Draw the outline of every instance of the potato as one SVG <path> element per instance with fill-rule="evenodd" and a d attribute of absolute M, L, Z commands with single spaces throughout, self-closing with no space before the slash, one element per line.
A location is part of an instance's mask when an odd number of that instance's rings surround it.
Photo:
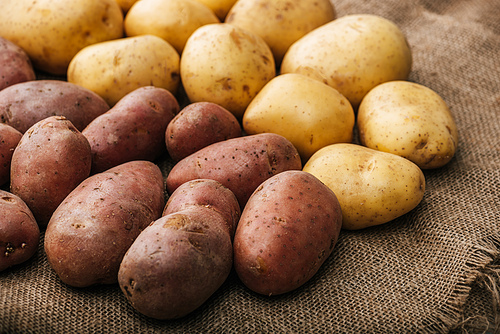
<path fill-rule="evenodd" d="M 124 24 L 125 30 L 127 36 L 135 36 L 149 34 L 157 36 L 162 38 L 173 46 L 180 55 L 183 51 L 186 41 L 195 30 L 206 24 L 219 23 L 220 21 L 213 11 L 205 5 L 198 1 L 194 0 L 141 0 L 130 9 L 125 18 Z"/>
<path fill-rule="evenodd" d="M 239 204 L 233 192 L 217 181 L 209 179 L 196 179 L 183 184 L 176 189 L 169 198 L 167 203 L 163 211 L 162 216 L 177 212 L 193 206 L 203 206 L 211 209 L 222 215 L 227 226 L 232 240 L 241 214 Z"/>
<path fill-rule="evenodd" d="M 97 94 L 89 90 L 78 85 L 58 80 L 37 80 L 17 84 L 0 91 L 0 121 L 9 125 L 23 133 L 36 123 L 50 116 L 65 116 L 81 132 L 93 119 L 109 110 L 109 105 Z"/>
<path fill-rule="evenodd" d="M 6 191 L 0 190 L 0 212 L 2 212 L 2 216 L 0 219 L 0 272 L 8 268 L 22 263 L 27 261 L 35 254 L 38 249 L 40 231 L 37 223 L 32 213 L 26 204 L 17 196 Z"/>
<path fill-rule="evenodd" d="M 330 145 L 321 149 L 315 153 L 303 167 L 303 171 L 311 173 L 328 186 L 336 195 L 341 205 L 343 218 L 343 228 L 349 230 L 356 230 L 389 222 L 407 213 L 416 207 L 423 198 L 425 190 L 425 177 L 420 168 L 411 161 L 396 155 L 371 149 L 360 145 L 344 143 Z"/>
<path fill-rule="evenodd" d="M 238 201 L 233 193 L 216 181 L 208 179 L 197 179 L 183 184 L 172 193 L 163 212 L 163 216 L 145 229 L 137 238 L 123 258 L 118 275 L 119 286 L 133 307 L 144 315 L 159 319 L 171 319 L 183 317 L 200 306 L 219 288 L 229 275 L 232 267 L 232 238 L 241 213 Z"/>
<path fill-rule="evenodd" d="M 411 50 L 403 33 L 392 21 L 375 15 L 365 14 L 344 16 L 315 29 L 304 36 L 290 47 L 284 57 L 281 67 L 281 73 L 300 73 L 321 81 L 333 87 L 346 97 L 356 109 L 364 96 L 369 90 L 381 83 L 394 80 L 406 80 L 411 70 L 412 60 Z"/>
<path fill-rule="evenodd" d="M 151 35 L 144 35 L 140 36 L 124 38 L 116 40 L 93 44 L 84 48 L 76 54 L 69 65 L 67 75 L 68 81 L 82 86 L 93 91 L 102 97 L 110 106 L 114 106 L 119 100 L 129 93 L 138 88 L 146 86 L 154 86 L 166 89 L 175 94 L 180 83 L 179 66 L 180 58 L 178 53 L 170 44 L 159 37 Z"/>
<path fill-rule="evenodd" d="M 115 0 L 74 0 L 69 3 L 65 0 L 2 0 L 2 9 L 0 13 L 0 35 L 24 49 L 32 61 L 35 68 L 56 75 L 65 75 L 70 62 L 77 52 L 88 45 L 123 37 L 123 13 Z"/>
<path fill-rule="evenodd" d="M 430 169 L 442 167 L 452 159 L 457 149 L 458 143 L 458 130 L 452 115 L 445 101 L 433 90 L 420 84 L 404 81 L 394 81 L 379 85 L 373 89 L 366 95 L 361 104 L 358 113 L 357 125 L 359 132 L 360 142 L 367 147 L 399 155 L 410 160 L 423 169 Z"/>
<path fill-rule="evenodd" d="M 261 37 L 254 33 L 226 23 L 218 23 L 204 25 L 196 30 L 189 38 L 181 55 L 180 68 L 181 78 L 186 94 L 191 102 L 212 102 L 218 104 L 232 112 L 238 118 L 240 119 L 249 103 L 266 83 L 275 76 L 276 72 L 274 58 L 269 47 Z"/>
<path fill-rule="evenodd" d="M 133 307 L 138 311 L 146 316 L 158 319 L 174 319 L 182 317 L 192 312 L 200 306 L 224 283 L 232 268 L 232 245 L 225 221 L 220 214 L 208 208 L 200 206 L 188 208 L 179 212 L 172 213 L 162 217 L 149 226 L 140 234 L 124 256 L 118 274 L 118 281 L 121 289 Z"/>
<path fill-rule="evenodd" d="M 306 1 L 302 0 L 276 0 L 272 1 L 262 0 L 238 0 L 230 10 L 225 19 L 226 22 L 253 32 L 262 37 L 270 47 L 275 58 L 276 63 L 281 63 L 283 56 L 291 45 L 306 34 L 314 29 L 335 19 L 336 13 L 333 3 L 329 0 Z"/>
<path fill-rule="evenodd" d="M 132 161 L 120 165 L 101 173 L 89 177 L 70 193 L 53 214 L 45 232 L 44 248 L 50 265 L 63 282 L 73 287 L 84 287 L 99 284 L 116 284 L 119 266 L 124 254 L 142 230 L 152 222 L 160 217 L 164 205 L 163 178 L 159 167 L 151 162 L 143 161 Z"/>
<path fill-rule="evenodd" d="M 234 237 L 234 267 L 239 277 L 248 288 L 255 292 L 266 295 L 282 294 L 296 289 L 308 281 L 319 269 L 332 252 L 337 241 L 342 225 L 341 207 L 334 193 L 314 176 L 302 171 L 285 171 L 270 178 L 261 184 L 248 201 L 244 209 Z"/>
<path fill-rule="evenodd" d="M 90 146 L 87 140 L 74 126 L 69 120 L 61 116 L 51 116 L 33 125 L 22 137 L 13 154 L 11 162 L 10 191 L 21 198 L 29 207 L 41 228 L 46 226 L 53 212 L 69 193 L 81 182 L 89 176 L 91 167 L 91 155 Z"/>
<path fill-rule="evenodd" d="M 0 91 L 5 88 L 18 83 L 34 80 L 36 79 L 36 75 L 30 59 L 24 50 L 17 45 L 0 36 Z"/>
<path fill-rule="evenodd" d="M 117 4 L 118 3 L 124 14 L 126 14 L 129 10 L 138 0 L 116 0 Z"/>
<path fill-rule="evenodd" d="M 225 18 L 227 14 L 232 7 L 237 1 L 238 0 L 196 0 L 204 4 L 210 8 L 218 17 L 222 22 Z"/>
<path fill-rule="evenodd" d="M 302 166 L 299 154 L 294 146 L 285 137 L 271 133 L 260 134 L 235 138 L 212 144 L 183 159 L 175 164 L 166 178 L 166 185 L 169 195 L 182 184 L 188 181 L 196 179 L 213 179 L 230 189 L 236 196 L 242 209 L 254 190 L 264 181 L 274 175 L 287 170 L 300 170 Z"/>
<path fill-rule="evenodd" d="M 154 161 L 166 152 L 165 143 L 165 132 L 168 124 L 179 111 L 179 105 L 174 96 L 166 89 L 150 86 L 145 86 L 137 89 L 128 94 L 108 111 L 92 121 L 82 132 L 90 143 L 92 154 L 92 173 L 100 172 L 128 161 L 137 160 L 143 160 Z"/>
<path fill-rule="evenodd" d="M 355 119 L 354 111 L 349 101 L 335 89 L 321 82 L 300 74 L 290 73 L 277 76 L 267 83 L 251 102 L 244 113 L 242 123 L 246 134 L 253 134 L 269 132 L 280 134 L 289 140 L 297 149 L 304 162 L 317 150 L 327 145 L 342 142 L 352 142 Z"/>
<path fill-rule="evenodd" d="M 233 114 L 221 106 L 210 102 L 199 102 L 192 103 L 183 108 L 172 120 L 167 127 L 165 135 L 165 142 L 169 155 L 173 160 L 178 161 L 199 150 L 211 144 L 229 139 L 236 138 L 242 136 L 242 129 L 239 122 Z"/>
<path fill-rule="evenodd" d="M 14 151 L 22 137 L 22 133 L 10 126 L 2 123 L 0 123 L 0 186 L 4 185 L 9 181 L 10 177 L 10 171 L 12 156 Z"/>

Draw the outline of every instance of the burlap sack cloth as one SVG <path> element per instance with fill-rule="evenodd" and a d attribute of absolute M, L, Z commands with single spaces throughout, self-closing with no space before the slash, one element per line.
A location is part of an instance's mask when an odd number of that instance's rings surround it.
<path fill-rule="evenodd" d="M 460 133 L 459 148 L 455 158 L 444 168 L 425 172 L 427 187 L 425 197 L 419 206 L 407 215 L 385 225 L 356 232 L 343 231 L 334 252 L 314 278 L 304 286 L 289 294 L 272 297 L 259 296 L 246 289 L 233 272 L 219 291 L 199 309 L 181 320 L 171 321 L 156 321 L 142 316 L 131 308 L 116 285 L 77 289 L 63 285 L 49 266 L 41 245 L 37 255 L 27 263 L 0 273 L 0 333 L 290 333 L 475 333 L 500 331 L 499 283 L 500 267 L 500 139 L 500 0 L 452 0 L 444 1 L 422 0 L 336 0 L 338 16 L 357 13 L 377 14 L 394 21 L 406 34 L 413 51 L 414 65 L 410 80 L 426 85 L 441 95 L 449 105 L 455 117 Z"/>

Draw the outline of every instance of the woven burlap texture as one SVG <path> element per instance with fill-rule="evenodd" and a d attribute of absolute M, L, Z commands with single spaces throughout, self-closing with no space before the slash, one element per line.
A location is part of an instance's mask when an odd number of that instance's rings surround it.
<path fill-rule="evenodd" d="M 425 171 L 427 187 L 423 201 L 412 212 L 385 225 L 354 232 L 343 231 L 333 253 L 312 280 L 297 290 L 284 295 L 271 297 L 257 295 L 244 287 L 233 271 L 223 286 L 200 308 L 185 318 L 173 321 L 158 321 L 142 316 L 132 309 L 116 285 L 76 289 L 63 284 L 49 266 L 43 251 L 43 234 L 37 255 L 26 263 L 0 273 L 0 333 L 376 333 L 469 333 L 494 332 L 499 330 L 500 186 L 500 106 L 500 1 L 486 0 L 435 1 L 431 0 L 334 0 L 338 16 L 359 13 L 377 14 L 394 21 L 405 33 L 412 48 L 414 62 L 410 80 L 427 86 L 442 96 L 450 107 L 459 128 L 459 149 L 454 159 L 443 168 Z M 160 165 L 168 170 L 168 161 Z"/>

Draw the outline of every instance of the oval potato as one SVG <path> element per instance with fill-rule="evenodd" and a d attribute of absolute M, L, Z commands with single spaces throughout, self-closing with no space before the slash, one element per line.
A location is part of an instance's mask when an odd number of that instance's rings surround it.
<path fill-rule="evenodd" d="M 17 146 L 23 135 L 22 133 L 18 131 L 14 128 L 6 124 L 0 123 L 0 187 L 8 182 L 10 178 L 11 162 L 14 151 Z"/>
<path fill-rule="evenodd" d="M 196 0 L 204 4 L 210 8 L 217 16 L 221 21 L 225 21 L 224 20 L 227 15 L 227 14 L 232 7 L 237 1 L 238 0 Z"/>
<path fill-rule="evenodd" d="M 191 102 L 212 102 L 218 104 L 227 109 L 240 119 L 249 103 L 266 83 L 274 77 L 276 73 L 274 58 L 269 47 L 261 37 L 254 33 L 226 23 L 218 23 L 204 25 L 196 30 L 188 39 L 181 57 L 181 77 L 186 94 Z"/>
<path fill-rule="evenodd" d="M 172 94 L 176 94 L 180 82 L 179 67 L 180 57 L 176 50 L 167 42 L 159 37 L 151 35 L 140 35 L 142 36 L 131 37 L 94 44 L 84 48 L 76 54 L 69 65 L 67 75 L 68 81 L 86 88 L 100 95 L 110 106 L 114 106 L 119 100 L 129 93 L 138 88 L 146 86 L 154 86 L 169 90 Z"/>
<path fill-rule="evenodd" d="M 412 62 L 412 54 L 404 34 L 393 22 L 379 16 L 368 14 L 358 14 L 340 17 L 315 29 L 304 36 L 290 47 L 284 57 L 281 68 L 281 73 L 301 73 L 321 81 L 335 88 L 351 102 L 352 106 L 356 109 L 364 96 L 369 90 L 381 83 L 394 80 L 406 80 L 411 70 Z"/>
<path fill-rule="evenodd" d="M 425 190 L 425 178 L 421 169 L 411 161 L 393 154 L 379 151 L 355 144 L 341 143 L 327 146 L 316 152 L 303 167 L 303 171 L 311 173 L 328 186 L 336 195 L 341 205 L 343 218 L 343 229 L 355 230 L 386 223 L 409 212 L 417 206 L 423 198 Z"/>
<path fill-rule="evenodd" d="M 399 155 L 412 161 L 423 169 L 430 169 L 442 167 L 452 159 L 457 149 L 458 143 L 458 130 L 452 115 L 446 103 L 436 92 L 420 84 L 404 81 L 394 81 L 379 85 L 370 91 L 362 101 L 358 111 L 357 125 L 361 144 L 374 149 Z"/>
<path fill-rule="evenodd" d="M 187 40 L 196 29 L 206 24 L 219 23 L 220 21 L 212 10 L 197 0 L 140 0 L 128 11 L 124 22 L 125 32 L 127 36 L 135 36 L 149 34 L 160 37 L 172 45 L 180 55 L 181 54 Z"/>
<path fill-rule="evenodd" d="M 16 44 L 26 51 L 36 69 L 56 75 L 65 75 L 71 59 L 83 48 L 89 45 L 123 37 L 123 13 L 116 0 L 73 0 L 69 2 L 65 0 L 2 0 L 2 5 L 0 13 L 0 35 Z"/>
<path fill-rule="evenodd" d="M 242 122 L 243 128 L 247 134 L 253 134 L 269 132 L 276 133 L 285 137 L 296 147 L 303 161 L 307 161 L 314 152 L 323 147 L 332 144 L 342 142 L 352 142 L 355 119 L 354 111 L 349 101 L 335 89 L 321 82 L 300 74 L 289 73 L 277 76 L 267 83 L 251 102 L 244 113 Z"/>
<path fill-rule="evenodd" d="M 0 36 L 0 91 L 5 88 L 18 83 L 35 80 L 36 76 L 32 63 L 27 54 L 22 48 L 8 40 Z"/>

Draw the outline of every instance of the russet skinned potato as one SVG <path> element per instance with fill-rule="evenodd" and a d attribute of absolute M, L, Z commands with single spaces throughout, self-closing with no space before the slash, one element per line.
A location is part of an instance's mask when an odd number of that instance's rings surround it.
<path fill-rule="evenodd" d="M 379 85 L 370 91 L 363 100 L 358 111 L 357 125 L 359 132 L 360 142 L 367 147 L 399 155 L 412 161 L 423 169 L 430 169 L 442 167 L 454 157 L 458 144 L 458 130 L 453 117 L 445 101 L 435 92 L 429 88 L 416 83 L 404 81 L 394 81 Z"/>
<path fill-rule="evenodd" d="M 369 90 L 381 83 L 394 80 L 406 80 L 411 70 L 412 62 L 412 53 L 405 36 L 398 26 L 389 20 L 376 15 L 366 14 L 353 14 L 338 18 L 315 29 L 304 36 L 292 45 L 285 54 L 281 68 L 281 73 L 301 73 L 323 82 L 335 88 L 351 102 L 352 106 L 356 109 L 364 96 Z"/>
<path fill-rule="evenodd" d="M 124 22 L 125 32 L 127 36 L 135 36 L 147 34 L 151 34 L 160 37 L 169 43 L 181 54 L 184 48 L 186 41 L 195 30 L 205 24 L 219 23 L 220 21 L 211 9 L 196 0 L 141 0 L 134 5 L 128 12 Z"/>
<path fill-rule="evenodd" d="M 86 88 L 98 94 L 112 107 L 122 98 L 129 93 L 138 88 L 146 86 L 155 86 L 169 90 L 172 94 L 176 94 L 180 82 L 179 71 L 180 57 L 174 47 L 159 37 L 152 35 L 143 35 L 134 37 L 129 37 L 116 40 L 93 44 L 82 49 L 74 56 L 69 65 L 67 75 L 68 81 Z"/>
<path fill-rule="evenodd" d="M 13 153 L 16 147 L 21 139 L 23 134 L 14 128 L 4 123 L 0 123 L 0 186 L 4 185 L 9 181 L 10 177 L 11 162 Z"/>
<path fill-rule="evenodd" d="M 35 80 L 36 76 L 32 63 L 27 54 L 22 48 L 10 41 L 0 36 L 0 91 L 5 88 L 18 83 Z"/>
<path fill-rule="evenodd" d="M 71 59 L 83 48 L 89 45 L 109 40 L 117 39 L 123 37 L 123 13 L 116 0 L 74 0 L 70 2 L 63 0 L 2 0 L 0 15 L 0 35 L 16 44 L 26 51 L 32 62 L 34 67 L 42 71 L 56 75 L 65 75 Z"/>
<path fill-rule="evenodd" d="M 356 230 L 389 222 L 407 213 L 416 207 L 423 198 L 425 190 L 425 178 L 421 169 L 411 161 L 391 153 L 382 152 L 356 144 L 340 143 L 327 146 L 316 152 L 303 167 L 303 171 L 313 174 L 331 189 L 336 195 L 341 205 L 343 218 L 343 228 L 349 230 Z"/>

